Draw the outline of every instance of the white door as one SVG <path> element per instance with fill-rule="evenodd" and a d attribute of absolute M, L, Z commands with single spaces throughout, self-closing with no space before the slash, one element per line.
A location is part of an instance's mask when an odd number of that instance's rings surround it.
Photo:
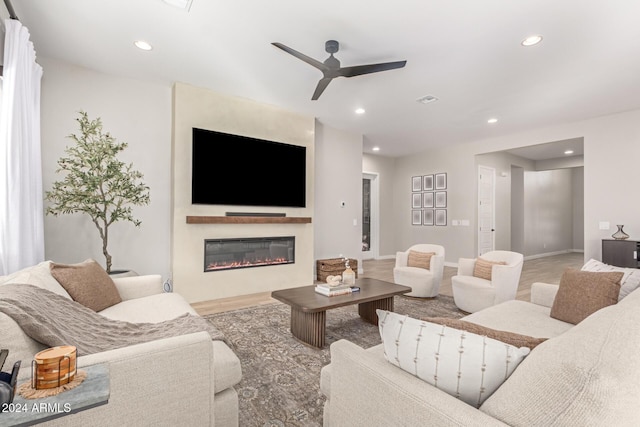
<path fill-rule="evenodd" d="M 362 202 L 362 259 L 376 259 L 378 256 L 379 212 L 378 193 L 379 195 L 378 174 L 368 173 L 363 173 Z"/>
<path fill-rule="evenodd" d="M 479 165 L 478 170 L 478 256 L 495 249 L 495 216 L 494 212 L 495 186 L 495 169 Z"/>

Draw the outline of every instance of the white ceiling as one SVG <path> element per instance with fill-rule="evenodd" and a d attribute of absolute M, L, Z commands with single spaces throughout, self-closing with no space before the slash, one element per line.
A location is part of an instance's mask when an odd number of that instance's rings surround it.
<path fill-rule="evenodd" d="M 431 148 L 640 108 L 640 0 L 398 0 L 394 1 L 344 0 L 305 1 L 297 0 L 194 0 L 189 12 L 165 4 L 162 0 L 12 0 L 17 16 L 30 30 L 38 56 L 60 59 L 102 72 L 163 83 L 179 81 L 262 102 L 315 117 L 325 124 L 364 135 L 365 153 L 379 145 L 381 155 L 400 156 Z M 270 44 L 278 41 L 323 62 L 328 55 L 323 46 L 328 39 L 339 40 L 341 47 L 336 57 L 346 66 L 407 59 L 406 68 L 333 81 L 317 102 L 309 100 L 322 73 Z M 530 34 L 543 34 L 544 40 L 537 46 L 525 48 L 519 43 Z M 150 53 L 138 50 L 132 42 L 143 38 L 155 47 Z M 415 100 L 425 95 L 434 95 L 440 100 L 424 106 Z M 353 114 L 356 107 L 366 108 L 363 116 Z M 491 116 L 499 119 L 498 124 L 486 124 Z"/>

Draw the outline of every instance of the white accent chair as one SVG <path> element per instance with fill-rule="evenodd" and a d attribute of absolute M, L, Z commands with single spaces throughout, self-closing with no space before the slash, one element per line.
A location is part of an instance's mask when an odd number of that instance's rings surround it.
<path fill-rule="evenodd" d="M 509 300 L 515 300 L 523 264 L 523 254 L 509 251 L 492 251 L 481 255 L 483 259 L 490 261 L 504 261 L 505 265 L 492 265 L 491 281 L 474 276 L 475 263 L 477 259 L 459 258 L 458 273 L 451 278 L 454 301 L 457 307 L 466 312 L 473 313 Z"/>
<path fill-rule="evenodd" d="M 417 297 L 434 297 L 438 295 L 443 275 L 445 250 L 443 246 L 431 244 L 418 244 L 410 247 L 407 251 L 396 253 L 396 263 L 393 271 L 394 277 L 394 283 L 402 285 L 412 287 L 412 292 L 405 294 L 405 295 Z M 430 258 L 430 269 L 407 266 L 408 256 L 411 250 L 425 253 L 432 252 L 436 253 Z"/>

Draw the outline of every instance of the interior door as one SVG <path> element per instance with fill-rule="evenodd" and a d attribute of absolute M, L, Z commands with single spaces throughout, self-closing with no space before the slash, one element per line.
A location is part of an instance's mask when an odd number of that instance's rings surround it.
<path fill-rule="evenodd" d="M 478 256 L 495 249 L 495 169 L 479 165 L 478 170 Z"/>
<path fill-rule="evenodd" d="M 378 256 L 378 211 L 379 207 L 378 202 L 378 174 L 363 173 L 362 186 L 362 218 L 361 222 L 362 226 L 362 259 L 376 259 Z"/>

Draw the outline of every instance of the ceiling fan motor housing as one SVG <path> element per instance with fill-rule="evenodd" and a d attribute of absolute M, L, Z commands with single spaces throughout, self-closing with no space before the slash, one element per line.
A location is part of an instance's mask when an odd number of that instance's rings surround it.
<path fill-rule="evenodd" d="M 335 53 L 339 51 L 339 42 L 335 40 L 329 40 L 325 42 L 325 51 L 331 54 Z"/>

